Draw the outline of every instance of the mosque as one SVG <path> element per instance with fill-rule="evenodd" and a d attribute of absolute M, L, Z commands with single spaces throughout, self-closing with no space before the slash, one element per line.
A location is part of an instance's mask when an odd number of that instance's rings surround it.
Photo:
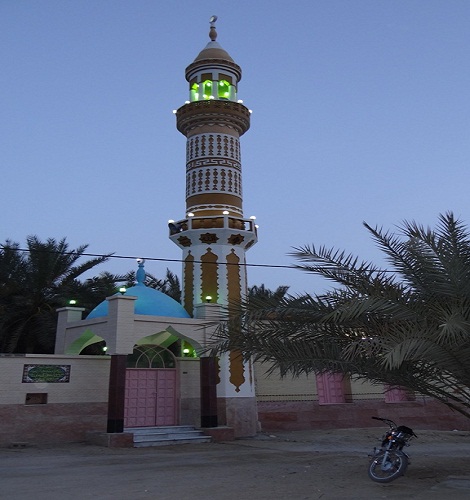
<path fill-rule="evenodd" d="M 177 129 L 186 137 L 186 204 L 183 218 L 169 221 L 169 237 L 182 251 L 182 305 L 163 293 L 145 286 L 145 262 L 139 259 L 135 286 L 109 297 L 82 319 L 83 308 L 67 307 L 58 310 L 55 355 L 1 355 L 2 385 L 0 389 L 0 446 L 25 443 L 81 441 L 86 439 L 109 446 L 133 446 L 136 442 L 135 436 L 143 429 L 193 429 L 216 441 L 256 435 L 259 430 L 359 427 L 370 426 L 370 417 L 377 414 L 406 421 L 410 427 L 469 430 L 468 422 L 439 403 L 402 390 L 355 382 L 336 374 L 330 374 L 281 380 L 276 374 L 266 375 L 267 367 L 244 361 L 237 351 L 215 359 L 204 350 L 228 303 L 240 301 L 247 291 L 246 252 L 259 240 L 255 219 L 244 217 L 243 206 L 240 138 L 250 128 L 250 111 L 237 96 L 242 70 L 217 41 L 216 16 L 210 22 L 209 42 L 186 69 L 185 76 L 189 86 L 189 100 L 175 112 Z M 106 346 L 106 354 L 100 357 L 83 354 L 88 346 L 97 343 Z"/>

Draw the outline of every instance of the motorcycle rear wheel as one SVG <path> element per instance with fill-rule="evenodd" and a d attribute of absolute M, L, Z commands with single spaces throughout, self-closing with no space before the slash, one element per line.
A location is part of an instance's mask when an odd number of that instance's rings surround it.
<path fill-rule="evenodd" d="M 405 474 L 408 464 L 408 458 L 404 453 L 395 451 L 389 451 L 387 459 L 384 464 L 384 458 L 385 452 L 382 452 L 375 456 L 371 462 L 368 471 L 369 478 L 374 481 L 382 483 L 390 482 Z"/>

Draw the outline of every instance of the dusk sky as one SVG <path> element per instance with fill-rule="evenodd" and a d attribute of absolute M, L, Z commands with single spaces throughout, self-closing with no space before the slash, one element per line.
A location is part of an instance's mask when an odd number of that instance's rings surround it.
<path fill-rule="evenodd" d="M 85 0 L 0 0 L 0 160 L 1 182 L 0 242 L 10 239 L 24 245 L 26 237 L 33 234 L 42 239 L 66 237 L 72 249 L 86 243 L 90 253 L 166 259 L 181 259 L 181 250 L 168 239 L 167 220 L 185 218 L 185 137 L 176 130 L 174 111 L 189 98 L 184 71 L 208 42 L 209 17 L 217 14 L 217 40 L 243 70 L 237 96 L 253 111 L 250 130 L 241 138 L 245 217 L 256 215 L 260 242 L 247 253 L 248 263 L 288 266 L 296 262 L 287 254 L 296 246 L 312 244 L 343 249 L 387 267 L 361 222 L 393 229 L 407 219 L 434 226 L 440 213 L 450 212 L 470 223 L 470 0 L 239 0 L 235 1 Z M 255 267 L 248 270 L 249 285 L 264 283 L 269 288 L 290 284 L 292 293 L 320 292 L 329 284 L 297 270 Z M 180 263 L 148 260 L 145 270 L 162 278 L 167 267 L 180 275 Z M 136 267 L 134 260 L 113 259 L 95 270 L 124 273 Z"/>

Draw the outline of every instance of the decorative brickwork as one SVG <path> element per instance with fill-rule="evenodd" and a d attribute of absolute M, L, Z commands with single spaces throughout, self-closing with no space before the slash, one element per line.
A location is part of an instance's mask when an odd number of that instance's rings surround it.
<path fill-rule="evenodd" d="M 185 260 L 184 265 L 184 306 L 187 312 L 191 315 L 193 315 L 194 305 L 194 258 L 190 251 Z"/>
<path fill-rule="evenodd" d="M 202 268 L 201 277 L 201 284 L 202 282 L 200 301 L 205 303 L 205 296 L 211 296 L 213 301 L 217 303 L 219 294 L 218 291 L 218 274 L 217 255 L 214 254 L 210 248 L 208 248 L 206 253 L 201 258 L 201 270 Z"/>
<path fill-rule="evenodd" d="M 201 234 L 199 240 L 200 238 L 201 243 L 208 244 L 216 243 L 217 242 L 219 238 L 215 235 L 217 234 L 209 233 L 203 233 L 205 234 Z"/>
<path fill-rule="evenodd" d="M 186 198 L 194 195 L 208 192 L 215 192 L 228 193 L 242 197 L 241 179 L 241 175 L 238 169 L 231 167 L 218 165 L 214 167 L 196 167 L 188 170 L 186 180 Z"/>
<path fill-rule="evenodd" d="M 236 160 L 230 164 L 233 166 L 237 165 L 240 169 L 240 153 L 239 142 L 237 138 L 231 135 L 223 134 L 213 134 L 209 133 L 207 134 L 195 135 L 188 139 L 187 144 L 187 165 L 189 166 L 193 160 L 199 160 L 194 166 L 206 165 L 211 162 L 219 162 L 222 158 L 227 159 Z"/>
<path fill-rule="evenodd" d="M 232 245 L 239 245 L 244 241 L 245 237 L 239 234 L 237 234 L 235 235 L 231 235 L 227 240 L 228 243 Z"/>

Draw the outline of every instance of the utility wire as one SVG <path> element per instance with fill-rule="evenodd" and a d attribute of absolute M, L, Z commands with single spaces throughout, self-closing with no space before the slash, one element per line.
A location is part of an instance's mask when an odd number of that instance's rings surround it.
<path fill-rule="evenodd" d="M 182 263 L 187 262 L 183 259 L 174 259 L 153 257 L 129 256 L 110 254 L 103 254 L 85 253 L 76 254 L 78 253 L 73 251 L 67 252 L 57 252 L 50 250 L 33 250 L 22 248 L 17 248 L 7 247 L 11 250 L 28 253 L 38 252 L 51 253 L 59 253 L 63 255 L 78 255 L 88 257 L 94 257 L 103 258 L 101 257 L 120 259 L 129 259 L 136 260 L 141 259 L 147 261 L 176 262 Z M 282 268 L 295 269 L 299 269 L 292 265 L 257 264 L 243 263 L 215 262 L 213 264 L 222 265 L 220 264 L 253 267 Z M 192 263 L 198 263 L 211 264 L 211 262 L 205 262 L 198 260 L 193 260 Z M 6 247 L 1 244 L 2 249 Z"/>
<path fill-rule="evenodd" d="M 50 250 L 33 250 L 22 248 L 7 247 L 11 250 L 28 253 L 38 252 L 51 253 L 59 253 L 63 255 L 76 255 L 88 257 L 93 257 L 104 258 L 102 257 L 129 260 L 135 260 L 142 259 L 146 261 L 172 262 L 185 263 L 185 259 L 174 259 L 153 257 L 129 256 L 110 254 L 104 254 L 84 253 L 76 254 L 78 253 L 73 251 L 67 252 L 57 252 Z M 229 266 L 232 265 L 248 267 L 263 268 L 279 268 L 300 270 L 305 269 L 301 266 L 291 265 L 261 264 L 245 263 L 215 262 L 206 262 L 199 260 L 194 260 L 190 263 L 205 264 L 225 265 Z M 380 273 L 393 273 L 396 271 L 384 270 L 378 270 L 373 271 Z M 0 245 L 0 248 L 5 248 L 5 245 Z M 331 266 L 322 266 L 328 268 Z"/>

